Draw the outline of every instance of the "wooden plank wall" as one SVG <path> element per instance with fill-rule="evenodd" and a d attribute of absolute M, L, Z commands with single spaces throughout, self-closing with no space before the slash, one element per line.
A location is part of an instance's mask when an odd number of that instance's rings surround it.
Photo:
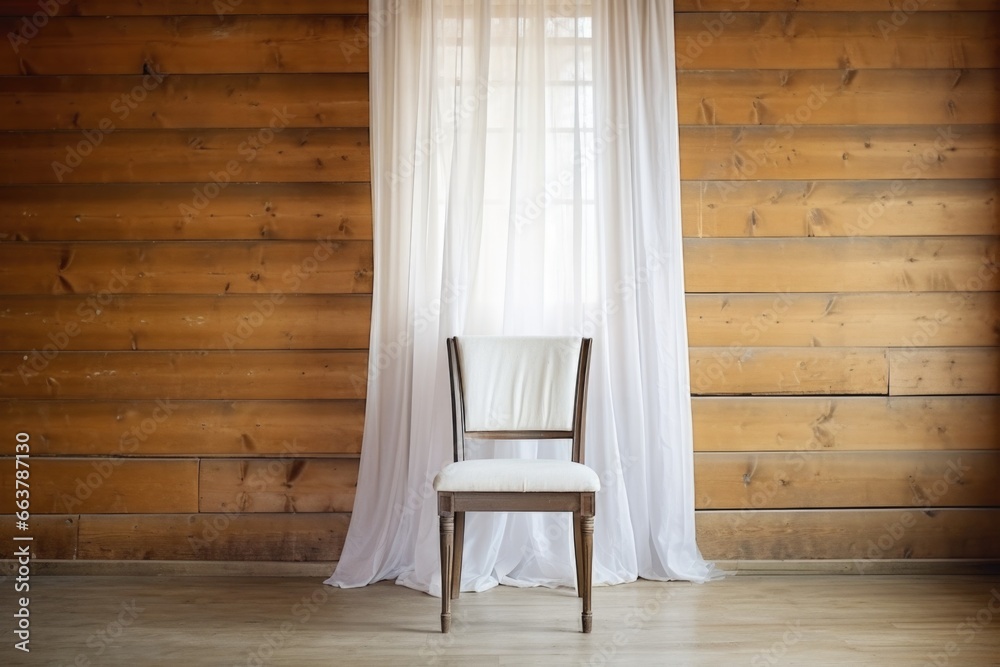
<path fill-rule="evenodd" d="M 63 0 L 0 3 L 0 164 L 0 435 L 3 439 L 0 556 L 11 555 L 14 435 L 22 430 L 31 437 L 31 530 L 38 559 L 335 560 L 339 555 L 355 490 L 362 426 L 372 281 L 367 14 L 366 0 Z"/>
<path fill-rule="evenodd" d="M 0 337 L 0 435 L 7 455 L 19 430 L 31 434 L 32 527 L 37 557 L 57 559 L 333 560 L 338 557 L 351 508 L 361 439 L 372 264 L 369 176 L 366 2 L 362 0 L 140 0 L 70 0 L 57 3 L 50 18 L 36 1 L 0 4 L 0 27 L 10 46 L 0 50 Z M 719 559 L 797 559 L 868 558 L 979 558 L 997 556 L 1000 299 L 998 295 L 998 18 L 989 0 L 676 0 L 683 207 L 695 423 L 699 542 L 707 557 Z M 0 556 L 9 555 L 13 490 L 10 474 L 0 475 Z"/>
<path fill-rule="evenodd" d="M 675 0 L 684 234 L 695 419 L 698 544 L 711 559 L 853 559 L 862 573 L 873 559 L 1000 557 L 1000 350 L 1000 294 L 997 191 L 1000 174 L 1000 16 L 991 0 Z"/>

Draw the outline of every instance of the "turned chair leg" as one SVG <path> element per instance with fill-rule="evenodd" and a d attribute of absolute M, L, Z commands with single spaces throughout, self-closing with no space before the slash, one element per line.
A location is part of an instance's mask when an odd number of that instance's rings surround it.
<path fill-rule="evenodd" d="M 455 517 L 449 514 L 440 516 L 440 548 L 441 570 L 441 597 L 442 601 L 441 628 L 442 633 L 449 633 L 451 623 L 451 605 L 453 581 L 453 575 L 455 524 Z"/>
<path fill-rule="evenodd" d="M 573 512 L 574 549 L 576 569 L 577 591 L 578 597 L 582 598 L 584 585 L 583 573 L 582 550 L 582 541 L 580 520 L 581 516 L 579 512 Z"/>
<path fill-rule="evenodd" d="M 451 599 L 458 599 L 460 595 L 464 542 L 465 512 L 455 512 L 454 548 L 453 552 L 454 554 L 452 570 L 452 588 Z"/>
<path fill-rule="evenodd" d="M 582 596 L 583 600 L 582 623 L 582 632 L 591 633 L 593 616 L 591 606 L 592 600 L 592 573 L 594 516 L 582 516 L 580 522 L 582 549 Z"/>

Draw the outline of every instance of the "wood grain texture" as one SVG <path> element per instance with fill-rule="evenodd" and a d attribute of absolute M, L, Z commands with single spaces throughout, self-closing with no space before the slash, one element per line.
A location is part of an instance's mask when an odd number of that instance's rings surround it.
<path fill-rule="evenodd" d="M 738 288 L 742 292 L 912 292 L 995 291 L 1000 287 L 1000 241 L 997 237 L 859 238 L 798 239 L 687 239 L 684 244 L 685 280 L 687 292 L 728 293 Z"/>
<path fill-rule="evenodd" d="M 0 51 L 0 75 L 43 76 L 85 74 L 141 74 L 150 70 L 161 74 L 239 73 L 364 72 L 368 67 L 367 16 L 228 16 L 59 16 L 51 18 L 31 39 L 15 39 L 18 47 Z M 25 36 L 23 22 L 15 18 L 0 19 L 0 33 Z"/>
<path fill-rule="evenodd" d="M 903 0 L 751 0 L 675 0 L 674 7 L 676 13 L 699 12 L 748 12 L 774 11 L 779 12 L 791 11 L 810 12 L 850 11 L 854 12 L 906 10 L 910 5 Z M 990 11 L 996 8 L 994 0 L 919 0 L 919 11 Z M 88 0 L 88 3 L 99 0 Z M 110 2 L 114 0 L 101 0 Z"/>
<path fill-rule="evenodd" d="M 889 369 L 885 351 L 878 349 L 860 348 L 753 348 L 738 346 L 734 347 L 693 347 L 690 351 L 691 385 L 693 395 L 714 395 L 763 394 L 772 395 L 801 394 L 884 394 L 888 393 Z"/>
<path fill-rule="evenodd" d="M 942 14 L 917 12 L 899 16 L 894 24 L 892 12 L 837 12 L 824 13 L 772 12 L 742 12 L 734 14 L 699 13 L 680 13 L 675 16 L 676 53 L 678 69 L 785 69 L 791 64 L 804 69 L 924 69 L 987 68 L 995 66 L 998 40 L 995 28 L 999 20 L 995 13 L 959 12 Z"/>
<path fill-rule="evenodd" d="M 281 561 L 330 561 L 339 559 L 347 529 L 348 515 L 340 513 L 266 514 L 206 513 L 194 514 L 157 513 L 144 515 L 84 515 L 80 519 L 78 559 Z"/>
<path fill-rule="evenodd" d="M 81 318 L 98 317 L 96 312 L 118 294 L 187 294 L 218 295 L 255 294 L 272 301 L 277 309 L 284 295 L 304 294 L 371 293 L 373 258 L 371 242 L 318 239 L 311 242 L 149 243 L 15 243 L 0 244 L 0 294 L 77 294 Z"/>
<path fill-rule="evenodd" d="M 304 74 L 200 75 L 172 75 L 163 77 L 123 75 L 28 77 L 0 77 L 0 111 L 3 127 L 9 130 L 70 130 L 97 129 L 106 118 L 117 129 L 254 128 L 268 127 L 276 109 L 281 111 L 287 127 L 333 128 L 338 127 L 367 127 L 369 123 L 368 75 L 364 73 L 332 74 Z"/>
<path fill-rule="evenodd" d="M 193 459 L 165 460 L 113 458 L 97 459 L 30 457 L 30 509 L 32 514 L 110 513 L 119 514 L 154 512 L 192 512 L 198 509 L 198 461 Z M 14 513 L 15 482 L 13 474 L 5 475 L 0 483 L 0 513 Z M 0 462 L 13 469 L 12 457 L 0 457 Z"/>
<path fill-rule="evenodd" d="M 773 126 L 688 126 L 681 136 L 681 178 L 685 180 L 785 180 L 797 177 L 803 180 L 831 179 L 842 180 L 988 179 L 1000 172 L 1000 127 L 994 125 L 892 126 L 802 126 L 787 123 Z"/>
<path fill-rule="evenodd" d="M 230 184 L 199 209 L 191 205 L 200 192 L 204 197 L 204 185 L 186 184 L 147 184 L 0 186 L 0 240 L 39 241 L 238 240 L 372 240 L 371 191 L 368 183 L 344 183 Z"/>
<path fill-rule="evenodd" d="M 694 346 L 731 346 L 890 347 L 971 346 L 1000 345 L 1000 292 L 910 292 L 906 293 L 753 294 L 691 294 L 686 300 L 689 343 Z"/>
<path fill-rule="evenodd" d="M 975 558 L 995 558 L 1000 551 L 1000 534 L 993 528 L 1000 520 L 1000 508 L 972 509 L 940 509 L 787 510 L 774 511 L 742 510 L 702 511 L 696 513 L 698 546 L 706 558 L 734 560 L 854 559 L 857 572 L 863 575 L 868 562 L 896 558 L 914 559 L 937 558 L 952 559 Z"/>
<path fill-rule="evenodd" d="M 1000 103 L 1000 71 L 993 69 L 971 70 L 954 69 L 926 70 L 781 70 L 684 70 L 678 74 L 678 109 L 680 125 L 782 125 L 792 128 L 808 125 L 958 125 L 993 123 L 994 111 Z"/>
<path fill-rule="evenodd" d="M 229 183 L 266 182 L 362 182 L 370 180 L 369 132 L 365 129 L 303 129 L 282 127 L 286 117 L 282 109 L 271 109 L 272 120 L 258 129 L 160 130 L 91 130 L 42 133 L 6 133 L 0 136 L 0 152 L 10 160 L 0 167 L 0 183 L 11 184 L 191 182 L 192 197 L 186 202 L 189 216 L 203 212 Z"/>
<path fill-rule="evenodd" d="M 170 296 L 111 296 L 91 304 L 79 296 L 7 296 L 0 311 L 0 338 L 7 349 L 34 350 L 49 345 L 65 350 L 179 350 L 368 349 L 372 299 L 366 295 L 348 296 L 280 295 L 259 296 L 229 295 L 220 297 L 200 295 Z"/>
<path fill-rule="evenodd" d="M 702 452 L 828 451 L 910 451 L 1000 450 L 1000 396 L 909 397 L 696 397 L 692 403 L 695 450 Z"/>
<path fill-rule="evenodd" d="M 367 385 L 367 353 L 361 352 L 313 351 L 247 352 L 73 352 L 65 351 L 46 359 L 43 355 L 0 352 L 0 398 L 122 399 L 224 399 L 364 399 Z"/>
<path fill-rule="evenodd" d="M 681 186 L 683 234 L 688 237 L 817 237 L 840 236 L 968 236 L 1000 234 L 999 183 L 995 180 L 804 181 L 685 181 Z"/>
<path fill-rule="evenodd" d="M 79 516 L 71 514 L 59 515 L 33 514 L 30 519 L 31 552 L 34 559 L 75 559 L 77 555 Z M 12 540 L 16 536 L 23 537 L 26 533 L 15 528 L 15 516 L 11 514 L 0 515 L 0 559 L 11 559 L 16 549 L 21 545 Z M 37 570 L 33 569 L 32 574 Z"/>
<path fill-rule="evenodd" d="M 202 461 L 199 474 L 199 511 L 203 513 L 222 512 L 252 513 L 269 512 L 305 513 L 312 512 L 349 512 L 353 509 L 358 477 L 358 459 L 311 459 L 289 456 L 268 460 L 232 459 Z"/>
<path fill-rule="evenodd" d="M 89 400 L 0 400 L 0 427 L 12 433 L 24 431 L 32 435 L 32 456 L 172 456 L 191 457 L 356 456 L 360 453 L 364 420 L 364 400 L 265 400 L 243 401 L 137 400 L 110 401 L 93 398 Z"/>
<path fill-rule="evenodd" d="M 924 350 L 912 349 L 890 350 L 888 354 L 890 369 L 890 383 L 889 390 L 892 395 L 950 395 L 973 394 L 1000 394 L 1000 348 L 933 348 Z"/>
<path fill-rule="evenodd" d="M 315 14 L 368 14 L 368 0 L 284 0 L 278 3 L 273 0 L 221 0 L 217 3 L 203 0 L 59 0 L 51 10 L 51 15 L 73 16 L 190 15 L 265 14 L 288 14 L 292 15 Z M 35 14 L 38 10 L 38 0 L 6 0 L 0 7 L 0 15 L 14 16 Z"/>
<path fill-rule="evenodd" d="M 904 452 L 800 452 L 781 453 L 700 453 L 696 454 L 695 497 L 697 509 L 729 510 L 734 509 L 872 508 L 883 507 L 1000 507 L 1000 451 Z"/>
<path fill-rule="evenodd" d="M 950 665 L 981 667 L 992 664 L 1000 652 L 1000 635 L 974 617 L 982 609 L 984 621 L 1000 590 L 995 572 L 986 564 L 898 561 L 867 562 L 866 577 L 841 576 L 853 563 L 724 563 L 740 574 L 703 586 L 647 580 L 595 588 L 593 638 L 579 638 L 579 600 L 567 589 L 499 587 L 457 600 L 454 630 L 442 640 L 432 598 L 387 581 L 352 591 L 322 585 L 333 564 L 220 563 L 208 566 L 175 561 L 164 563 L 135 562 L 43 564 L 45 574 L 32 579 L 32 614 L 47 622 L 32 624 L 32 663 L 65 665 L 81 654 L 86 659 L 111 655 L 117 664 L 141 665 L 153 654 L 192 664 L 229 665 L 261 662 L 299 666 L 329 664 L 334 651 L 353 667 L 368 667 L 431 662 L 448 666 L 509 667 L 516 665 L 662 665 L 667 655 L 671 664 L 699 666 L 767 664 L 853 665 L 862 662 L 895 665 L 931 665 L 930 656 Z M 495 631 L 498 625 L 510 627 L 517 637 Z M 192 636 L 195 632 L 212 633 L 204 642 Z M 156 568 L 161 576 L 134 576 Z"/>

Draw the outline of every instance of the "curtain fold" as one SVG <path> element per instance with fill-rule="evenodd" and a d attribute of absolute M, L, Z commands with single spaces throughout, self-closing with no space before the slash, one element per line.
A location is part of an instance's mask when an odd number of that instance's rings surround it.
<path fill-rule="evenodd" d="M 613 584 L 641 578 L 704 581 L 718 575 L 701 557 L 695 542 L 692 438 L 681 245 L 672 5 L 662 0 L 518 0 L 510 3 L 469 0 L 371 0 L 370 82 L 375 273 L 366 419 L 357 497 L 342 557 L 328 584 L 352 588 L 384 579 L 440 595 L 436 500 L 430 481 L 451 456 L 449 388 L 444 338 L 460 334 L 585 335 L 594 338 L 587 430 L 587 462 L 601 477 L 595 534 L 594 583 Z M 484 590 L 496 585 L 575 585 L 572 528 L 567 515 L 469 514 L 461 590 Z M 535 456 L 543 448 L 537 443 L 494 444 L 476 442 L 472 455 Z"/>

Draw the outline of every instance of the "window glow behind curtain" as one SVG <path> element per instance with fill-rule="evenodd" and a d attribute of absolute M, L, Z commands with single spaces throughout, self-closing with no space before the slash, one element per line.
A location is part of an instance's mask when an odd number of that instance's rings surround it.
<path fill-rule="evenodd" d="M 680 234 L 678 163 L 671 3 L 657 0 L 465 0 L 371 0 L 371 65 L 375 280 L 366 424 L 357 499 L 345 548 L 330 585 L 358 586 L 386 578 L 439 595 L 436 498 L 429 483 L 451 456 L 450 409 L 444 338 L 460 334 L 585 335 L 595 338 L 589 405 L 587 463 L 601 475 L 595 538 L 595 583 L 620 583 L 640 577 L 702 581 L 714 575 L 695 547 L 691 429 Z M 462 590 L 483 590 L 496 585 L 575 585 L 569 515 L 469 514 Z M 512 456 L 559 455 L 534 443 L 478 444 L 480 455 Z"/>

